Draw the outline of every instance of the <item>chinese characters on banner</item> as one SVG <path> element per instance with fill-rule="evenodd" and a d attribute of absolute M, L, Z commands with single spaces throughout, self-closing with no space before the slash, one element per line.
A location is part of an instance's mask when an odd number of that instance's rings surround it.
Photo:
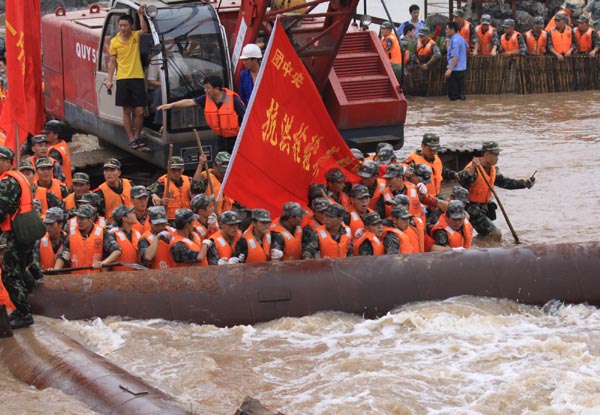
<path fill-rule="evenodd" d="M 266 208 L 275 217 L 280 216 L 282 204 L 289 201 L 296 201 L 306 206 L 309 183 L 325 183 L 324 174 L 331 168 L 341 168 L 350 179 L 357 178 L 354 173 L 360 166 L 333 123 L 309 74 L 287 37 L 278 19 L 261 65 L 261 69 L 234 149 L 228 171 L 224 179 L 221 192 L 250 208 Z"/>
<path fill-rule="evenodd" d="M 27 137 L 27 133 L 37 134 L 41 130 L 44 120 L 44 114 L 41 73 L 41 15 L 40 0 L 7 0 L 6 5 L 6 40 L 7 74 L 9 89 L 0 119 L 0 127 L 7 133 L 5 142 L 1 144 L 16 150 L 16 127 L 18 127 L 18 136 L 20 143 Z"/>

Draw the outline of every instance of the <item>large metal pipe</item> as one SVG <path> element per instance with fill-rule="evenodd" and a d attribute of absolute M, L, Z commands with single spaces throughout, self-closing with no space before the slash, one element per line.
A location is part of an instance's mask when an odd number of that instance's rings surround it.
<path fill-rule="evenodd" d="M 120 272 L 85 275 L 68 275 L 45 277 L 42 286 L 31 296 L 35 313 L 57 318 L 64 315 L 67 319 L 80 319 L 118 315 L 141 319 L 159 318 L 223 326 L 258 323 L 281 317 L 299 317 L 321 311 L 329 310 L 360 314 L 370 318 L 382 315 L 399 305 L 414 301 L 439 300 L 460 295 L 499 297 L 529 304 L 541 305 L 553 299 L 576 303 L 585 302 L 600 306 L 600 241 L 591 243 L 519 246 L 510 248 L 477 249 L 430 254 L 296 261 L 287 262 Z"/>
<path fill-rule="evenodd" d="M 191 413 L 180 407 L 171 396 L 151 386 L 100 356 L 88 350 L 71 338 L 56 331 L 44 324 L 36 324 L 29 329 L 16 330 L 13 337 L 0 340 L 0 357 L 5 365 L 17 379 L 41 389 L 52 387 L 78 399 L 98 413 L 117 415 L 182 415 Z"/>

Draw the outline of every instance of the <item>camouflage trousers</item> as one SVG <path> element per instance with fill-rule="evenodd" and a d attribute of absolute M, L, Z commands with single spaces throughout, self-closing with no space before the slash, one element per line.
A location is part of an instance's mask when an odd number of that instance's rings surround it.
<path fill-rule="evenodd" d="M 466 210 L 469 214 L 469 221 L 480 236 L 486 236 L 492 233 L 497 232 L 497 228 L 490 217 L 491 215 L 495 220 L 495 212 L 490 212 L 487 204 L 474 203 L 470 203 L 466 206 Z"/>
<path fill-rule="evenodd" d="M 2 262 L 2 281 L 9 295 L 11 300 L 19 312 L 25 315 L 31 313 L 31 309 L 28 300 L 28 292 L 26 282 L 28 275 L 27 267 L 33 262 L 33 246 L 29 247 L 25 247 L 17 244 L 15 236 L 11 233 L 7 233 L 6 246 Z"/>

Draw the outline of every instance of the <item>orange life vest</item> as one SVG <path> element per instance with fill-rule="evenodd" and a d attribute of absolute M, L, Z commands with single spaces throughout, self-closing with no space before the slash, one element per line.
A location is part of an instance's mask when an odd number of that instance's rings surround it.
<path fill-rule="evenodd" d="M 132 229 L 132 238 L 130 242 L 124 231 L 118 228 L 112 228 L 109 232 L 114 235 L 115 239 L 121 250 L 121 255 L 119 259 L 120 262 L 134 263 L 139 263 L 139 256 L 138 243 L 141 236 L 140 232 Z M 113 266 L 112 270 L 131 270 L 131 268 L 124 266 Z"/>
<path fill-rule="evenodd" d="M 257 240 L 253 233 L 253 225 L 250 225 L 247 230 L 242 234 L 247 243 L 248 255 L 245 261 L 246 263 L 263 262 L 270 261 L 271 236 L 270 232 L 263 236 L 262 244 Z"/>
<path fill-rule="evenodd" d="M 173 245 L 179 242 L 184 244 L 191 250 L 195 252 L 200 252 L 202 242 L 199 236 L 195 233 L 191 234 L 192 239 L 181 236 L 180 234 L 176 232 L 171 239 L 169 246 L 169 252 Z M 178 268 L 176 267 L 198 266 L 198 265 L 207 266 L 208 262 L 206 256 L 201 262 L 197 262 L 193 263 L 189 262 L 183 262 L 179 263 L 172 260 L 173 264 L 173 267 Z"/>
<path fill-rule="evenodd" d="M 191 184 L 189 176 L 182 175 L 182 186 L 178 188 L 172 180 L 169 183 L 169 188 L 168 193 L 169 203 L 166 209 L 167 213 L 167 217 L 170 221 L 175 219 L 175 210 L 182 208 L 190 208 L 190 196 Z M 167 175 L 163 175 L 157 181 L 165 185 Z"/>
<path fill-rule="evenodd" d="M 33 196 L 34 199 L 39 201 L 41 209 L 41 215 L 44 216 L 49 207 L 48 205 L 48 201 L 47 196 L 50 191 L 46 188 L 40 186 L 36 186 L 36 190 Z"/>
<path fill-rule="evenodd" d="M 59 142 L 53 145 L 49 145 L 49 150 L 55 150 L 59 152 L 61 156 L 62 160 L 61 164 L 65 178 L 65 182 L 70 189 L 72 186 L 72 166 L 70 156 L 70 152 L 69 148 L 67 144 L 64 140 L 59 140 Z"/>
<path fill-rule="evenodd" d="M 469 193 L 468 198 L 470 202 L 475 203 L 488 203 L 491 199 L 492 193 L 481 174 L 483 171 L 483 173 L 492 187 L 493 187 L 495 182 L 496 176 L 496 170 L 495 166 L 491 166 L 489 175 L 482 165 L 482 169 L 477 169 L 477 177 L 474 181 L 469 188 Z M 472 166 L 472 161 L 464 168 L 467 169 Z"/>
<path fill-rule="evenodd" d="M 572 46 L 572 29 L 567 26 L 562 33 L 555 28 L 550 31 L 550 35 L 552 39 L 552 44 L 555 51 L 561 54 L 564 54 L 570 50 Z"/>
<path fill-rule="evenodd" d="M 316 230 L 319 241 L 319 246 L 322 259 L 323 258 L 335 258 L 346 257 L 352 238 L 350 228 L 342 224 L 343 230 L 339 242 L 336 242 L 331 236 L 325 225 L 319 226 Z"/>
<path fill-rule="evenodd" d="M 403 60 L 402 59 L 401 49 L 396 36 L 394 33 L 390 33 L 390 34 L 384 37 L 381 42 L 384 50 L 391 64 L 402 64 Z M 391 42 L 391 46 L 389 50 L 386 50 L 388 43 L 385 41 L 388 40 Z"/>
<path fill-rule="evenodd" d="M 433 48 L 436 44 L 431 38 L 427 43 L 423 44 L 420 39 L 417 41 L 416 50 L 419 61 L 423 64 L 426 63 L 430 59 L 433 54 Z"/>
<path fill-rule="evenodd" d="M 222 212 L 232 210 L 235 201 L 229 197 L 224 194 L 217 204 L 216 212 L 219 216 Z M 210 174 L 210 178 L 214 188 L 214 193 L 215 199 L 220 191 L 221 183 L 212 172 L 212 169 L 209 169 Z M 207 196 L 214 195 L 208 184 L 205 193 Z M 203 171 L 201 176 L 208 180 L 206 173 L 206 171 Z"/>
<path fill-rule="evenodd" d="M 283 238 L 285 242 L 283 260 L 297 260 L 302 259 L 302 241 L 303 231 L 301 226 L 297 226 L 293 234 L 283 226 L 282 226 L 280 222 L 280 218 L 276 218 L 271 225 L 271 231 L 280 233 Z"/>
<path fill-rule="evenodd" d="M 24 160 L 26 160 L 30 161 L 33 165 L 35 168 L 37 157 L 36 159 L 35 155 L 32 155 L 24 157 Z M 51 161 L 53 166 L 52 167 L 54 173 L 54 166 L 57 164 L 61 165 L 60 164 L 57 160 L 52 157 L 49 156 L 45 158 L 47 158 Z M 37 172 L 34 175 L 34 182 L 37 182 L 39 177 L 37 173 Z M 37 171 L 37 167 L 36 170 Z"/>
<path fill-rule="evenodd" d="M 434 197 L 438 195 L 441 189 L 441 184 L 443 180 L 442 171 L 443 173 L 443 166 L 441 160 L 437 154 L 436 154 L 432 163 L 428 161 L 420 154 L 416 151 L 409 155 L 406 161 L 407 163 L 414 162 L 416 166 L 416 164 L 424 164 L 428 166 L 432 169 L 431 183 L 427 183 L 426 186 L 428 190 L 428 194 L 430 194 Z"/>
<path fill-rule="evenodd" d="M 62 183 L 58 180 L 56 179 L 52 179 L 51 185 L 49 188 L 39 185 L 38 181 L 33 182 L 37 185 L 38 189 L 41 188 L 47 189 L 47 190 L 55 195 L 58 199 L 58 200 L 62 200 L 63 199 L 61 186 Z"/>
<path fill-rule="evenodd" d="M 75 199 L 75 195 L 74 193 L 70 193 L 70 194 L 66 196 L 63 200 L 63 201 L 65 205 L 65 210 L 69 210 L 74 209 L 77 207 Z"/>
<path fill-rule="evenodd" d="M 364 223 L 362 219 L 360 214 L 356 211 L 354 207 L 353 207 L 348 210 L 349 218 L 349 222 L 348 226 L 350 229 L 352 235 L 354 235 L 357 230 L 360 229 L 364 229 Z M 373 210 L 369 208 L 368 210 L 367 208 L 367 213 L 371 212 Z"/>
<path fill-rule="evenodd" d="M 549 21 L 547 25 L 544 29 L 544 30 L 548 32 L 555 28 L 556 26 L 556 21 L 554 17 L 552 17 Z M 572 20 L 570 14 L 565 9 L 561 9 L 555 14 L 563 14 L 567 16 L 568 18 L 568 26 L 566 27 L 572 27 Z"/>
<path fill-rule="evenodd" d="M 103 256 L 103 229 L 94 224 L 87 238 L 83 238 L 78 228 L 79 227 L 71 227 L 69 237 L 69 249 L 71 256 L 70 260 L 72 267 L 92 266 L 95 260 L 101 261 Z M 73 273 L 79 274 L 96 273 L 102 271 L 99 269 L 87 270 L 73 271 Z"/>
<path fill-rule="evenodd" d="M 421 253 L 426 252 L 425 245 L 425 230 L 426 228 L 425 221 L 420 218 L 413 218 L 416 226 L 410 225 L 405 232 L 408 236 L 410 241 L 413 248 L 413 252 L 417 253 Z"/>
<path fill-rule="evenodd" d="M 467 45 L 467 54 L 470 49 L 471 41 L 471 35 L 472 25 L 469 21 L 465 20 L 463 26 L 459 29 L 458 34 L 466 41 Z"/>
<path fill-rule="evenodd" d="M 533 55 L 542 55 L 544 50 L 546 50 L 547 46 L 547 41 L 548 33 L 544 30 L 542 30 L 537 40 L 535 38 L 531 29 L 525 33 L 525 39 L 528 51 L 528 54 Z"/>
<path fill-rule="evenodd" d="M 422 206 L 419 199 L 418 192 L 415 185 L 409 182 L 405 182 L 405 192 L 403 192 L 410 200 L 409 211 L 413 216 L 418 217 L 423 217 L 423 211 Z M 394 199 L 393 193 L 387 188 L 383 196 L 384 201 L 388 202 Z M 389 204 L 385 204 L 385 218 L 391 218 L 391 211 L 393 208 L 393 206 Z"/>
<path fill-rule="evenodd" d="M 372 195 L 370 199 L 368 207 L 373 210 L 376 208 L 377 203 L 378 199 L 382 196 L 385 191 L 386 187 L 386 182 L 382 179 L 377 179 L 376 185 Z M 371 191 L 370 188 L 369 191 Z"/>
<path fill-rule="evenodd" d="M 238 117 L 234 107 L 234 97 L 238 95 L 234 92 L 226 88 L 221 88 L 226 94 L 225 98 L 220 108 L 218 108 L 215 102 L 206 95 L 206 102 L 204 111 L 207 124 L 214 132 L 223 137 L 236 137 L 239 131 Z"/>
<path fill-rule="evenodd" d="M 1 220 L 0 225 L 0 231 L 7 232 L 11 231 L 11 225 L 16 215 L 26 213 L 33 210 L 33 197 L 29 183 L 26 177 L 18 171 L 14 170 L 8 170 L 0 174 L 0 181 L 10 176 L 17 181 L 21 189 L 21 196 L 19 202 L 19 207 L 15 212 L 12 217 L 8 215 Z"/>
<path fill-rule="evenodd" d="M 214 245 L 220 258 L 229 258 L 231 257 L 242 234 L 241 230 L 237 230 L 232 245 L 229 244 L 223 235 L 221 230 L 212 235 L 210 238 L 214 243 Z"/>
<path fill-rule="evenodd" d="M 106 182 L 103 183 L 97 188 L 103 191 L 102 192 L 104 197 L 105 207 L 105 217 L 110 219 L 112 217 L 112 213 L 115 208 L 121 205 L 124 205 L 129 207 L 133 207 L 130 197 L 131 183 L 128 179 L 122 179 L 122 190 L 121 194 L 118 194 L 111 189 Z"/>
<path fill-rule="evenodd" d="M 44 270 L 50 269 L 54 267 L 56 260 L 56 254 L 53 248 L 51 240 L 47 232 L 40 240 L 39 251 L 39 260 L 41 269 Z M 65 233 L 61 231 L 61 236 L 65 236 Z M 59 247 L 57 252 L 61 250 L 62 244 Z"/>
<path fill-rule="evenodd" d="M 203 240 L 207 239 L 216 232 L 215 228 L 210 230 L 200 222 L 198 220 L 194 220 L 193 225 L 195 233 L 200 237 L 200 242 L 205 241 Z"/>
<path fill-rule="evenodd" d="M 445 230 L 448 236 L 448 240 L 450 247 L 455 248 L 460 247 L 467 248 L 471 248 L 472 236 L 472 226 L 466 217 L 461 231 L 456 231 L 448 225 L 445 212 L 439 218 L 437 223 L 433 227 L 430 234 L 433 237 L 436 231 L 441 230 Z"/>
<path fill-rule="evenodd" d="M 519 45 L 518 36 L 521 34 L 515 30 L 509 38 L 507 38 L 507 34 L 504 34 L 501 39 L 501 45 L 504 52 L 509 52 L 517 50 L 519 50 Z"/>
<path fill-rule="evenodd" d="M 396 235 L 398 239 L 400 244 L 399 248 L 399 252 L 394 252 L 394 254 L 409 254 L 415 252 L 420 252 L 418 251 L 414 251 L 412 242 L 411 241 L 409 235 L 405 232 L 397 228 L 385 226 L 384 229 L 383 240 L 388 233 L 392 233 Z"/>
<path fill-rule="evenodd" d="M 159 240 L 156 254 L 152 260 L 148 264 L 151 269 L 160 269 L 173 268 L 175 264 L 172 259 L 169 248 L 169 244 L 162 240 Z M 146 239 L 151 245 L 157 236 L 150 230 L 141 235 L 141 239 Z M 172 236 L 176 233 L 171 231 L 167 228 L 170 232 Z"/>
<path fill-rule="evenodd" d="M 484 33 L 482 30 L 482 26 L 481 24 L 475 27 L 475 32 L 479 42 L 480 48 L 480 53 L 483 55 L 490 55 L 492 51 L 494 46 L 493 42 L 494 34 L 496 29 L 492 26 L 488 24 L 488 30 Z"/>
<path fill-rule="evenodd" d="M 339 204 L 344 207 L 344 209 L 348 210 L 352 207 L 352 203 L 351 199 L 346 193 L 342 192 L 340 192 L 338 198 L 340 200 L 336 200 L 332 195 L 327 197 L 328 200 L 332 203 Z"/>
<path fill-rule="evenodd" d="M 139 222 L 139 218 L 138 217 L 138 222 L 132 225 L 132 229 L 137 230 L 140 234 L 144 234 L 151 229 L 151 225 L 149 220 L 149 216 L 147 213 L 145 219 L 143 223 Z"/>
<path fill-rule="evenodd" d="M 357 240 L 355 242 L 353 246 L 353 254 L 358 257 L 359 253 L 359 247 L 367 240 L 370 242 L 373 249 L 373 256 L 377 256 L 384 255 L 385 251 L 383 243 L 373 232 L 365 231 L 361 237 Z"/>
<path fill-rule="evenodd" d="M 587 31 L 583 35 L 579 29 L 575 27 L 574 32 L 578 47 L 578 52 L 591 52 L 593 44 L 592 39 L 593 30 L 590 26 Z"/>

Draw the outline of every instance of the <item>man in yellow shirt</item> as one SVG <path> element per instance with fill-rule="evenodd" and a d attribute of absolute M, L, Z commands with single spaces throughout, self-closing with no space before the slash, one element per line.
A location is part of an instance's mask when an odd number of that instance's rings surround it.
<path fill-rule="evenodd" d="M 123 107 L 123 122 L 125 130 L 128 136 L 130 148 L 137 149 L 147 144 L 139 137 L 143 126 L 144 108 L 146 104 L 146 95 L 143 69 L 139 50 L 140 40 L 140 34 L 148 32 L 148 26 L 144 17 L 145 3 L 138 7 L 138 13 L 141 30 L 133 31 L 134 21 L 130 15 L 123 15 L 118 19 L 119 33 L 111 40 L 109 51 L 110 57 L 106 87 L 110 91 L 113 85 L 113 77 L 116 69 L 117 74 L 116 78 L 117 86 L 115 101 L 116 105 Z M 132 114 L 134 110 L 134 117 L 133 122 L 135 129 L 135 135 L 132 129 Z"/>

